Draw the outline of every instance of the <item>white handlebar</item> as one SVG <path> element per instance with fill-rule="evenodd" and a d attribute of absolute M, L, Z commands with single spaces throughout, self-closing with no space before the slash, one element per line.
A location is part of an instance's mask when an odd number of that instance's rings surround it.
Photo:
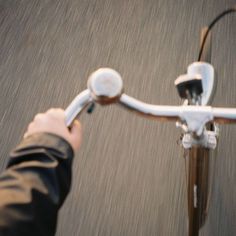
<path fill-rule="evenodd" d="M 208 106 L 189 106 L 185 105 L 181 106 L 162 106 L 147 104 L 131 97 L 123 93 L 123 83 L 119 74 L 114 70 L 107 68 L 103 68 L 93 73 L 88 80 L 88 89 L 79 94 L 66 109 L 66 125 L 69 127 L 79 114 L 90 104 L 94 102 L 104 105 L 113 103 L 117 103 L 130 110 L 149 118 L 154 118 L 161 121 L 175 121 L 179 120 L 187 125 L 189 131 L 195 133 L 200 136 L 207 122 L 212 121 L 219 123 L 236 123 L 236 108 L 215 108 Z"/>

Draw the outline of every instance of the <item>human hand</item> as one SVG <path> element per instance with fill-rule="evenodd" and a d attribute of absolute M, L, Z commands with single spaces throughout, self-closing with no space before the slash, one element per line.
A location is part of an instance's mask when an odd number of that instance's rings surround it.
<path fill-rule="evenodd" d="M 35 116 L 34 120 L 30 123 L 26 132 L 24 135 L 24 139 L 25 138 L 35 133 L 45 132 L 55 134 L 63 138 L 69 142 L 75 152 L 79 149 L 81 142 L 81 127 L 80 122 L 76 120 L 72 125 L 70 129 L 70 130 L 66 127 L 65 118 L 65 114 L 64 110 L 60 109 L 51 109 L 44 113 L 40 113 Z"/>

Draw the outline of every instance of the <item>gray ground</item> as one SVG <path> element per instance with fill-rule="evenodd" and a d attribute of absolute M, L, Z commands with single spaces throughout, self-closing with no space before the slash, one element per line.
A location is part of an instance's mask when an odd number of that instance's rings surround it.
<path fill-rule="evenodd" d="M 158 104 L 180 104 L 173 82 L 178 75 L 185 72 L 187 65 L 196 59 L 197 55 L 200 29 L 222 10 L 234 4 L 232 0 L 78 0 L 0 0 L 0 141 L 1 171 L 5 167 L 9 151 L 19 142 L 26 127 L 35 114 L 51 107 L 66 107 L 75 96 L 86 87 L 87 78 L 91 72 L 102 66 L 112 67 L 119 71 L 124 79 L 126 93 L 147 102 Z M 174 124 L 162 124 L 135 116 L 115 106 L 104 108 L 99 106 L 91 116 L 84 114 L 82 120 L 84 135 L 82 148 L 74 160 L 73 185 L 72 190 L 60 213 L 57 235 L 111 236 L 184 236 L 187 232 L 186 188 L 184 162 L 181 149 L 176 143 L 179 133 Z M 208 220 L 201 232 L 201 236 L 236 236 L 236 190 L 235 186 L 236 174 L 236 127 L 228 126 L 221 129 L 221 137 L 215 163 L 215 179 L 212 185 L 212 195 Z M 214 105 L 235 107 L 236 71 L 235 67 L 236 55 L 236 15 L 225 18 L 214 30 L 213 63 L 217 71 L 218 85 Z"/>

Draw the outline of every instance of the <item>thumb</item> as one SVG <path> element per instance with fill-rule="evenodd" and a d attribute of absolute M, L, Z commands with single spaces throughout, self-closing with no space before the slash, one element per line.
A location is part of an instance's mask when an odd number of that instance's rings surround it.
<path fill-rule="evenodd" d="M 80 122 L 78 120 L 74 120 L 74 121 L 70 129 L 70 132 L 72 136 L 78 136 L 79 135 L 80 137 L 81 133 L 81 128 L 82 130 Z"/>
<path fill-rule="evenodd" d="M 82 133 L 82 128 L 80 122 L 77 120 L 75 120 L 72 125 L 70 130 L 71 138 L 72 145 L 75 151 L 77 151 L 79 149 L 81 141 Z"/>

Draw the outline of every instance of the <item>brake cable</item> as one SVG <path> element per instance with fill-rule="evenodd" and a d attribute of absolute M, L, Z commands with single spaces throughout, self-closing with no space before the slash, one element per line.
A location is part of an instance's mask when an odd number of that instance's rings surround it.
<path fill-rule="evenodd" d="M 198 59 L 198 61 L 201 61 L 202 56 L 204 48 L 207 38 L 208 35 L 211 30 L 216 23 L 226 15 L 232 13 L 236 12 L 236 5 L 234 6 L 233 7 L 226 10 L 221 13 L 211 22 L 207 28 L 207 30 L 203 38 L 200 49 Z"/>

